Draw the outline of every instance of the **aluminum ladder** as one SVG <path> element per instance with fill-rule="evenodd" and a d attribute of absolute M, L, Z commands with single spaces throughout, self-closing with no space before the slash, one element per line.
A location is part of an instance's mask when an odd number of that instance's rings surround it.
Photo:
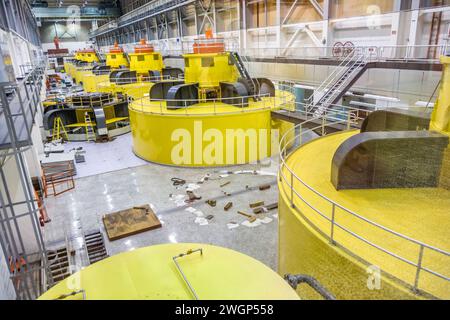
<path fill-rule="evenodd" d="M 85 127 L 86 133 L 86 139 L 89 143 L 91 141 L 95 142 L 96 140 L 96 136 L 91 119 L 91 118 L 88 112 L 85 112 L 85 121 L 86 129 Z"/>

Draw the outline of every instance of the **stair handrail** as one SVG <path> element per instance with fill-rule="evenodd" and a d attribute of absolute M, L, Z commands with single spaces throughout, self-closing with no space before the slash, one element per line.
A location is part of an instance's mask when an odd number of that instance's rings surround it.
<path fill-rule="evenodd" d="M 363 54 L 358 54 L 357 58 L 354 63 L 350 66 L 349 66 L 347 70 L 348 70 L 358 64 L 364 63 L 365 59 L 365 55 Z M 335 92 L 339 92 L 341 88 L 345 85 L 345 81 L 343 81 L 340 85 L 336 87 L 337 81 L 343 77 L 345 73 L 341 76 L 341 77 L 337 79 L 333 85 L 329 88 L 329 90 L 333 90 Z M 321 99 L 320 98 L 317 104 L 321 103 L 321 106 L 326 106 L 324 105 L 329 104 L 330 100 L 334 98 L 332 94 L 323 101 L 322 100 L 324 96 L 328 93 L 328 90 Z M 352 75 L 358 71 L 360 70 L 356 68 L 355 68 L 348 76 L 347 78 L 351 78 Z"/>
<path fill-rule="evenodd" d="M 365 55 L 364 51 L 359 48 L 354 48 L 351 52 L 342 62 L 340 65 L 338 65 L 328 77 L 319 87 L 315 89 L 315 92 L 323 92 L 323 94 L 318 101 L 319 102 L 328 91 L 327 88 L 331 84 L 335 84 L 345 73 L 349 69 L 356 64 L 361 62 L 360 59 L 365 59 Z M 309 97 L 306 101 L 309 109 L 315 106 L 314 99 L 315 93 Z M 356 61 L 354 57 L 355 52 L 358 52 Z"/>
<path fill-rule="evenodd" d="M 255 89 L 255 93 L 254 91 L 255 96 L 259 96 L 260 94 L 260 84 L 258 80 L 253 78 L 250 73 L 249 69 L 250 65 L 249 63 L 250 63 L 245 55 L 239 55 L 242 57 L 244 64 L 244 68 L 246 63 L 248 67 L 248 69 L 246 66 L 247 72 L 249 75 L 253 85 Z"/>
<path fill-rule="evenodd" d="M 255 81 L 251 76 L 249 71 L 249 67 L 248 70 L 245 64 L 247 64 L 247 66 L 249 66 L 249 62 L 246 56 L 245 55 L 241 55 L 239 52 L 235 51 L 233 52 L 238 56 L 242 63 L 242 67 L 246 69 L 245 70 L 248 75 L 250 81 L 251 81 L 255 91 L 253 93 L 255 97 L 260 95 L 259 94 L 260 90 L 259 89 L 259 81 L 258 83 L 258 87 L 255 82 Z M 238 63 L 239 63 L 239 61 L 235 61 Z"/>
<path fill-rule="evenodd" d="M 346 67 L 351 61 L 353 58 L 353 54 L 355 50 L 354 48 L 351 53 L 343 59 L 341 63 L 337 66 L 334 69 L 322 83 L 316 88 L 315 92 L 322 91 L 326 88 L 329 83 L 336 77 L 337 73 L 341 72 L 343 70 L 342 68 Z M 307 99 L 304 100 L 308 102 L 308 104 L 314 101 L 314 95 L 312 95 Z"/>

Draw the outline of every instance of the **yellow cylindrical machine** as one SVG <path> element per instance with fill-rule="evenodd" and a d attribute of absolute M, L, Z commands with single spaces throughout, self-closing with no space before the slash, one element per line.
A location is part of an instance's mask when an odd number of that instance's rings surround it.
<path fill-rule="evenodd" d="M 218 102 L 214 103 L 208 102 L 190 106 L 189 109 L 169 110 L 165 102 L 153 102 L 146 98 L 132 102 L 129 107 L 131 125 L 133 137 L 133 146 L 135 154 L 144 159 L 153 162 L 167 165 L 191 167 L 223 166 L 249 163 L 275 155 L 278 150 L 277 142 L 288 130 L 290 135 L 294 133 L 293 124 L 277 120 L 271 120 L 271 110 L 276 110 L 282 107 L 288 109 L 294 108 L 295 95 L 284 91 L 277 91 L 275 98 L 264 98 L 260 101 L 249 101 L 249 107 L 244 109 Z"/>
<path fill-rule="evenodd" d="M 440 60 L 443 65 L 443 72 L 441 82 L 441 86 L 438 98 L 436 102 L 432 116 L 430 127 L 430 130 L 434 130 L 445 134 L 450 135 L 450 57 L 446 56 L 442 56 Z"/>
<path fill-rule="evenodd" d="M 169 300 L 188 299 L 213 300 L 298 300 L 299 298 L 287 282 L 275 272 L 260 262 L 250 257 L 232 250 L 205 244 L 163 244 L 135 250 L 119 254 L 96 263 L 82 270 L 57 284 L 38 299 L 43 300 L 52 300 L 64 297 L 71 300 L 132 300 Z"/>
<path fill-rule="evenodd" d="M 255 162 L 275 155 L 278 150 L 277 145 L 279 138 L 292 128 L 293 124 L 271 119 L 271 110 L 295 109 L 295 96 L 289 92 L 275 89 L 275 85 L 268 79 L 251 79 L 239 56 L 235 53 L 225 52 L 225 44 L 223 39 L 213 37 L 211 31 L 206 38 L 197 39 L 193 48 L 193 54 L 184 55 L 185 63 L 185 81 L 181 84 L 179 79 L 158 82 L 150 92 L 150 96 L 133 102 L 129 105 L 134 149 L 135 154 L 148 161 L 167 165 L 191 167 L 218 166 L 236 165 Z"/>
<path fill-rule="evenodd" d="M 440 187 L 432 188 L 406 188 L 337 190 L 330 181 L 333 159 L 339 146 L 354 136 L 359 131 L 346 131 L 325 136 L 306 143 L 285 157 L 279 175 L 279 274 L 308 274 L 316 279 L 339 299 L 411 299 L 434 298 L 449 299 L 450 281 L 430 273 L 437 272 L 445 277 L 450 276 L 450 248 L 447 238 L 449 228 L 448 211 L 450 207 L 450 191 Z M 320 299 L 316 292 L 300 287 L 298 291 L 301 298 Z M 421 243 L 430 244 L 439 249 L 427 249 L 420 259 Z M 423 269 L 419 270 L 416 264 L 419 260 Z M 425 211 L 428 219 L 422 218 Z M 433 270 L 427 273 L 424 269 Z"/>

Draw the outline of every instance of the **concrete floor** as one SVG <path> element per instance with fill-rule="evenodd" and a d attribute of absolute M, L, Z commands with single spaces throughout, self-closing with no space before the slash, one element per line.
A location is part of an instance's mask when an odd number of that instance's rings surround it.
<path fill-rule="evenodd" d="M 253 227 L 241 225 L 247 219 L 236 212 L 240 210 L 250 213 L 249 203 L 264 200 L 267 205 L 278 201 L 278 193 L 276 183 L 277 164 L 274 159 L 269 166 L 249 165 L 230 168 L 198 169 L 173 168 L 149 163 L 140 166 L 128 168 L 126 163 L 122 164 L 126 169 L 105 173 L 99 168 L 99 174 L 76 179 L 76 189 L 56 197 L 51 197 L 46 200 L 46 206 L 52 221 L 45 226 L 44 234 L 48 249 L 57 247 L 69 242 L 78 252 L 77 268 L 87 265 L 83 250 L 82 234 L 100 229 L 105 234 L 101 218 L 105 214 L 145 204 L 151 204 L 163 224 L 162 228 L 111 242 L 105 238 L 109 256 L 133 249 L 156 244 L 172 242 L 188 242 L 213 244 L 233 249 L 252 256 L 275 270 L 277 265 L 278 220 L 276 210 L 261 215 L 261 219 L 267 217 L 273 221 Z M 175 177 L 184 179 L 189 183 L 197 184 L 206 174 L 210 174 L 210 178 L 202 184 L 198 184 L 199 188 L 194 192 L 203 198 L 192 204 L 183 204 L 187 186 L 177 187 L 173 186 L 171 178 Z M 213 215 L 207 226 L 195 223 L 196 214 L 185 210 L 190 207 L 200 210 L 204 216 Z M 233 174 L 223 177 L 224 172 L 237 170 L 262 170 L 262 174 L 255 175 L 251 173 Z M 135 161 L 131 148 L 123 149 L 122 157 Z M 271 190 L 259 191 L 258 185 L 273 183 Z M 204 202 L 209 199 L 217 199 L 217 207 L 212 207 Z M 233 208 L 226 212 L 223 208 L 228 201 L 233 202 Z M 227 225 L 232 222 L 240 224 L 237 228 L 229 229 Z M 96 165 L 92 157 L 86 156 L 87 162 Z M 86 172 L 94 173 L 93 168 L 85 168 Z M 219 186 L 229 181 L 231 183 L 222 188 Z M 224 192 L 232 194 L 227 196 Z"/>

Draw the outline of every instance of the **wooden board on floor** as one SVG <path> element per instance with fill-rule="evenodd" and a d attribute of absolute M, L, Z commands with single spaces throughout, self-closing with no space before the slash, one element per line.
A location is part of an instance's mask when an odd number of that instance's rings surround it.
<path fill-rule="evenodd" d="M 161 227 L 161 223 L 149 205 L 144 205 L 108 214 L 103 216 L 103 221 L 109 240 L 112 241 Z"/>

